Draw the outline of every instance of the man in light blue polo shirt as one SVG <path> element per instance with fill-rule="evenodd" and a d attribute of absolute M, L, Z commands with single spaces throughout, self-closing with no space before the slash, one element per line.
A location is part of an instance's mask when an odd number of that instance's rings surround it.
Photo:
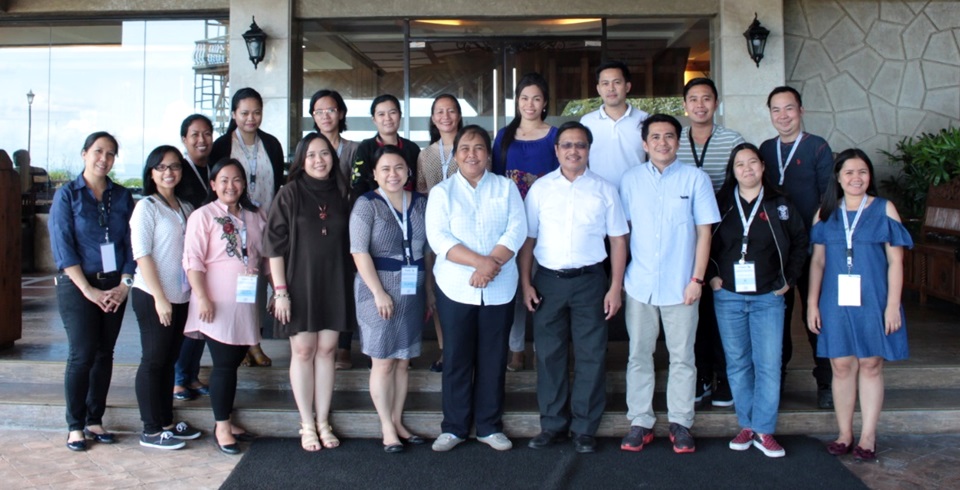
<path fill-rule="evenodd" d="M 601 64 L 596 70 L 598 92 L 604 103 L 598 110 L 582 116 L 581 123 L 588 128 L 594 136 L 594 141 L 590 148 L 589 158 L 591 170 L 618 188 L 623 175 L 628 169 L 640 165 L 644 160 L 643 144 L 640 132 L 640 127 L 644 119 L 648 117 L 647 113 L 630 105 L 626 102 L 631 86 L 629 69 L 622 61 L 608 61 Z"/>
<path fill-rule="evenodd" d="M 719 221 L 720 217 L 709 176 L 698 168 L 680 163 L 677 158 L 681 125 L 673 116 L 656 114 L 644 120 L 642 127 L 643 146 L 651 161 L 626 171 L 621 182 L 620 193 L 627 220 L 631 223 L 630 248 L 632 259 L 626 270 L 625 289 L 627 293 L 626 326 L 631 342 L 626 376 L 628 417 L 631 421 L 631 431 L 622 439 L 621 450 L 639 451 L 653 440 L 653 427 L 656 420 L 652 404 L 655 380 L 653 356 L 662 320 L 670 362 L 667 391 L 668 418 L 670 422 L 670 437 L 675 453 L 695 452 L 695 443 L 688 429 L 693 425 L 696 375 L 694 347 L 698 316 L 698 305 L 710 251 L 711 225 Z"/>

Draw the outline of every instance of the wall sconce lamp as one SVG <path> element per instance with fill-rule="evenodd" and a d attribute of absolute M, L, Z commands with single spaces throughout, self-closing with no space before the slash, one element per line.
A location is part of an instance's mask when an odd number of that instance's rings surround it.
<path fill-rule="evenodd" d="M 249 30 L 242 34 L 242 36 L 246 44 L 250 59 L 256 70 L 259 62 L 262 62 L 265 56 L 266 42 L 267 34 L 255 23 L 255 16 Z"/>
<path fill-rule="evenodd" d="M 755 61 L 758 68 L 759 62 L 763 58 L 767 37 L 771 34 L 769 30 L 761 25 L 757 18 L 757 14 L 755 12 L 755 18 L 748 28 L 743 34 L 746 39 L 748 52 L 751 59 Z"/>

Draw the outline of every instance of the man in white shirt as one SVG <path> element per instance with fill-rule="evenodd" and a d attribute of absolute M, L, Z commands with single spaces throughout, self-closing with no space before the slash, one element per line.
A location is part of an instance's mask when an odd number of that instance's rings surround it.
<path fill-rule="evenodd" d="M 640 165 L 645 159 L 640 127 L 644 119 L 648 117 L 647 113 L 628 104 L 626 100 L 631 87 L 629 68 L 622 61 L 609 61 L 601 64 L 596 70 L 598 92 L 604 104 L 597 110 L 587 114 L 581 118 L 581 123 L 589 129 L 594 136 L 594 141 L 591 146 L 589 158 L 591 171 L 618 187 L 622 176 L 629 168 Z"/>
<path fill-rule="evenodd" d="M 579 453 L 593 453 L 596 446 L 595 437 L 605 406 L 605 355 L 607 336 L 607 322 L 620 310 L 628 228 L 616 188 L 587 168 L 592 136 L 588 128 L 577 122 L 566 122 L 558 130 L 555 146 L 560 168 L 538 179 L 531 188 L 525 201 L 528 229 L 528 236 L 518 258 L 524 303 L 534 314 L 534 338 L 537 355 L 537 390 L 542 432 L 529 442 L 529 448 L 540 449 L 566 438 L 568 430 L 574 434 L 574 449 Z M 568 369 L 569 339 L 573 343 L 575 358 L 573 387 L 571 391 Z M 603 263 L 607 256 L 603 240 L 609 236 L 612 280 L 608 283 Z M 539 265 L 535 279 L 531 280 L 534 255 Z"/>
<path fill-rule="evenodd" d="M 620 192 L 626 216 L 635 232 L 630 235 L 631 261 L 626 271 L 625 288 L 627 293 L 626 326 L 631 342 L 626 376 L 628 417 L 631 421 L 631 430 L 621 441 L 621 450 L 639 451 L 653 440 L 653 427 L 656 420 L 652 403 L 655 379 L 653 356 L 662 320 L 670 362 L 667 391 L 668 416 L 670 423 L 670 437 L 675 453 L 695 452 L 695 443 L 688 429 L 693 425 L 696 374 L 694 363 L 694 344 L 698 318 L 698 305 L 710 251 L 711 225 L 720 220 L 719 210 L 707 175 L 702 170 L 680 163 L 677 154 L 681 125 L 673 116 L 657 114 L 645 119 L 642 128 L 645 149 L 651 161 L 629 170 L 623 177 Z"/>

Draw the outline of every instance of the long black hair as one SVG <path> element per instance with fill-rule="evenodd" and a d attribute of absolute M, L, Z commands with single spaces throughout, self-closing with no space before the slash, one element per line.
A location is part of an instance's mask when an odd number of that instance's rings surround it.
<path fill-rule="evenodd" d="M 232 96 L 231 107 L 231 119 L 227 129 L 227 134 L 232 133 L 238 127 L 234 117 L 232 115 L 238 109 L 239 103 L 243 100 L 251 98 L 258 101 L 262 111 L 263 105 L 263 100 L 260 94 L 255 89 L 248 87 L 246 87 L 239 90 Z"/>
<path fill-rule="evenodd" d="M 441 138 L 440 132 L 434 123 L 432 118 L 437 102 L 443 99 L 447 99 L 452 100 L 456 108 L 458 115 L 458 122 L 457 131 L 463 128 L 462 110 L 458 99 L 454 96 L 445 92 L 444 94 L 438 95 L 434 100 L 431 106 L 430 114 L 431 114 L 429 126 L 430 144 L 432 144 Z"/>
<path fill-rule="evenodd" d="M 337 106 L 338 113 L 336 117 L 338 118 L 338 133 L 342 133 L 347 130 L 347 125 L 346 121 L 347 109 L 345 102 L 340 93 L 335 90 L 326 89 L 322 89 L 313 94 L 310 101 L 309 108 L 310 115 L 313 116 L 313 112 L 315 109 L 315 105 L 320 98 L 329 97 L 333 98 Z M 321 132 L 314 118 L 314 124 L 313 126 L 316 132 Z"/>
<path fill-rule="evenodd" d="M 539 73 L 532 72 L 524 75 L 517 84 L 515 91 L 515 118 L 506 126 L 500 147 L 500 166 L 506 169 L 507 157 L 507 152 L 510 146 L 516 140 L 516 134 L 522 119 L 520 112 L 520 104 L 519 99 L 522 91 L 529 86 L 536 86 L 541 90 L 544 100 L 544 107 L 540 115 L 541 121 L 545 120 L 548 114 L 549 102 L 549 90 L 547 82 Z"/>
<path fill-rule="evenodd" d="M 241 162 L 234 158 L 224 157 L 215 163 L 210 170 L 209 178 L 210 182 L 210 191 L 204 204 L 208 204 L 217 200 L 218 197 L 216 193 L 214 184 L 219 173 L 225 168 L 229 166 L 235 166 L 239 169 L 244 185 L 238 204 L 240 208 L 256 212 L 258 208 L 249 198 L 246 172 Z"/>
<path fill-rule="evenodd" d="M 323 134 L 317 132 L 308 134 L 298 143 L 295 153 L 289 172 L 287 184 L 302 179 L 305 174 L 305 162 L 310 144 L 317 139 L 322 140 L 331 154 L 331 163 L 330 178 L 333 179 L 339 193 L 344 197 L 348 195 L 349 187 L 346 178 L 340 170 L 340 162 L 335 148 L 333 148 L 330 142 Z"/>
<path fill-rule="evenodd" d="M 187 165 L 180 151 L 175 147 L 168 145 L 161 145 L 152 150 L 148 155 L 145 162 L 142 179 L 143 181 L 143 196 L 149 196 L 158 192 L 157 186 L 152 177 L 152 172 L 157 166 L 161 164 L 166 154 L 172 153 L 176 156 L 181 167 L 181 175 Z"/>
<path fill-rule="evenodd" d="M 187 117 L 182 121 L 180 132 L 181 138 L 186 138 L 189 128 L 193 122 L 202 121 L 206 123 L 210 129 L 212 135 L 213 131 L 213 124 L 211 120 L 206 116 L 201 114 L 193 114 Z"/>
<path fill-rule="evenodd" d="M 865 162 L 869 173 L 869 182 L 866 194 L 874 197 L 878 196 L 874 168 L 872 162 L 864 151 L 857 148 L 852 148 L 843 151 L 838 154 L 835 160 L 833 172 L 833 177 L 829 182 L 826 190 L 823 196 L 819 213 L 819 217 L 821 221 L 825 221 L 831 217 L 839 206 L 840 201 L 844 197 L 842 188 L 839 184 L 839 175 L 843 166 L 848 160 L 855 159 L 859 159 Z"/>
<path fill-rule="evenodd" d="M 733 194 L 738 184 L 735 174 L 735 160 L 737 155 L 740 151 L 747 150 L 754 153 L 763 167 L 763 172 L 761 176 L 761 184 L 763 188 L 765 201 L 767 199 L 783 196 L 783 192 L 776 186 L 773 183 L 766 168 L 766 163 L 763 159 L 757 146 L 751 143 L 745 142 L 735 146 L 731 151 L 725 171 L 725 178 L 723 183 L 716 196 L 719 207 L 722 212 L 735 204 Z"/>

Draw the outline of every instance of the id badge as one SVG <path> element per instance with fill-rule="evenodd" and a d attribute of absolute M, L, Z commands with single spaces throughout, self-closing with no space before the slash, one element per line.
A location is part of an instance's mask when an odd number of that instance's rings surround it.
<path fill-rule="evenodd" d="M 103 268 L 102 273 L 108 273 L 113 272 L 117 270 L 115 247 L 111 241 L 100 245 L 101 259 Z"/>
<path fill-rule="evenodd" d="M 241 303 L 254 304 L 256 300 L 257 276 L 249 274 L 240 274 L 237 279 L 236 303 Z"/>
<path fill-rule="evenodd" d="M 188 280 L 187 274 L 185 270 L 181 269 L 181 276 L 180 280 L 181 284 L 181 290 L 184 294 L 191 291 L 191 287 Z"/>
<path fill-rule="evenodd" d="M 403 266 L 401 270 L 401 295 L 415 295 L 417 291 L 418 273 L 418 266 Z"/>
<path fill-rule="evenodd" d="M 838 289 L 839 293 L 838 302 L 838 306 L 861 306 L 861 275 L 842 274 L 838 276 Z"/>
<path fill-rule="evenodd" d="M 736 293 L 753 292 L 757 292 L 755 270 L 755 262 L 745 262 L 743 263 L 734 263 L 735 289 Z"/>

